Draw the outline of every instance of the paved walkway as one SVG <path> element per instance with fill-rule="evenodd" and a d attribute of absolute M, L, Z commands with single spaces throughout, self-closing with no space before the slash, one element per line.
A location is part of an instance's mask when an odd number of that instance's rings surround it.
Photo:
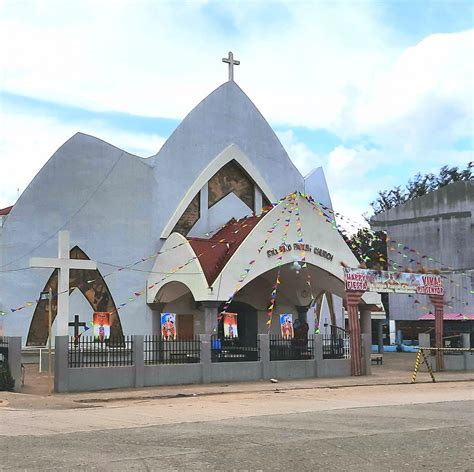
<path fill-rule="evenodd" d="M 416 354 L 408 353 L 385 353 L 384 358 L 384 365 L 372 365 L 372 376 L 335 378 L 288 380 L 273 383 L 269 381 L 243 382 L 226 384 L 188 385 L 134 389 L 109 390 L 97 392 L 70 394 L 55 394 L 47 397 L 47 374 L 37 374 L 34 366 L 28 366 L 25 382 L 25 387 L 22 393 L 0 392 L 0 407 L 18 409 L 69 409 L 82 408 L 126 401 L 130 401 L 229 394 L 242 393 L 324 389 L 329 388 L 334 389 L 347 387 L 410 384 L 415 361 Z M 474 381 L 474 371 L 460 371 L 435 373 L 436 382 L 457 382 Z M 418 374 L 417 383 L 431 383 L 430 377 L 424 368 Z"/>

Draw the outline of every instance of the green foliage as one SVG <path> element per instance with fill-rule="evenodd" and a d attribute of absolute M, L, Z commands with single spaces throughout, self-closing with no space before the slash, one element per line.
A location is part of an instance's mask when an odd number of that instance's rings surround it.
<path fill-rule="evenodd" d="M 14 379 L 13 379 L 7 362 L 1 362 L 0 360 L 0 391 L 13 391 L 14 389 Z"/>
<path fill-rule="evenodd" d="M 360 267 L 375 270 L 388 270 L 387 239 L 387 234 L 383 231 L 374 231 L 364 228 L 359 230 L 356 234 L 349 236 L 343 235 L 345 240 L 360 263 Z M 381 298 L 387 316 L 389 312 L 388 294 L 383 292 Z"/>
<path fill-rule="evenodd" d="M 344 238 L 354 254 L 361 264 L 362 267 L 377 270 L 387 270 L 387 250 L 386 233 L 382 231 L 374 231 L 364 228 L 359 230 L 356 234 L 349 236 L 344 236 Z"/>
<path fill-rule="evenodd" d="M 379 191 L 377 199 L 371 203 L 375 215 L 378 214 L 418 197 L 425 195 L 430 192 L 455 182 L 461 181 L 474 180 L 474 176 L 472 170 L 474 167 L 474 162 L 469 162 L 465 170 L 461 170 L 457 167 L 448 167 L 447 165 L 441 168 L 438 177 L 431 173 L 423 175 L 420 173 L 416 174 L 408 183 L 403 190 L 400 185 L 390 190 L 383 191 Z"/>

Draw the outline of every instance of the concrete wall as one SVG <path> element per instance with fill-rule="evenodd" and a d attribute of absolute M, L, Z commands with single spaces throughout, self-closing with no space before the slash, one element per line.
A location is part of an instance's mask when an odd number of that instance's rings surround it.
<path fill-rule="evenodd" d="M 270 361 L 269 344 L 269 335 L 260 335 L 260 361 L 252 362 L 234 362 L 212 363 L 210 352 L 210 335 L 201 335 L 201 362 L 193 364 L 157 365 L 144 365 L 143 336 L 134 336 L 133 365 L 124 367 L 69 368 L 67 359 L 68 337 L 56 337 L 55 392 L 91 391 L 107 389 L 122 388 L 206 383 L 251 381 L 274 378 L 281 380 L 303 378 L 350 376 L 350 359 L 330 360 L 322 359 L 322 337 L 318 335 L 314 336 L 313 346 L 314 360 L 286 361 Z"/>
<path fill-rule="evenodd" d="M 390 251 L 388 256 L 403 267 L 418 268 L 417 261 L 429 268 L 439 268 L 441 265 L 420 256 L 425 255 L 441 261 L 445 266 L 454 268 L 454 273 L 444 280 L 445 298 L 452 305 L 446 308 L 446 312 L 457 313 L 465 313 L 468 306 L 474 306 L 474 295 L 470 293 L 474 288 L 474 181 L 465 181 L 452 184 L 377 215 L 372 222 L 372 228 L 385 230 L 390 238 L 418 251 L 420 255 L 403 251 L 401 255 L 394 251 Z M 429 304 L 426 296 L 417 297 L 421 303 L 414 306 L 414 298 L 399 294 L 389 294 L 390 318 L 394 320 L 417 320 L 421 314 L 430 310 L 418 310 L 420 306 Z M 409 258 L 403 258 L 403 254 L 409 254 Z M 416 261 L 408 263 L 410 257 Z"/>
<path fill-rule="evenodd" d="M 8 337 L 8 362 L 11 374 L 15 382 L 14 391 L 18 392 L 21 391 L 22 384 L 21 353 L 21 337 Z"/>
<path fill-rule="evenodd" d="M 464 351 L 459 351 L 459 353 L 454 353 L 457 351 L 446 351 L 444 355 L 444 370 L 447 371 L 470 370 L 474 370 L 474 352 Z M 419 336 L 419 346 L 428 348 L 430 345 L 430 335 L 422 332 Z M 470 334 L 462 334 L 462 346 L 467 349 L 471 348 L 470 339 Z M 437 367 L 436 357 L 432 355 L 431 360 L 432 365 Z M 428 353 L 428 358 L 430 358 L 430 353 Z"/>

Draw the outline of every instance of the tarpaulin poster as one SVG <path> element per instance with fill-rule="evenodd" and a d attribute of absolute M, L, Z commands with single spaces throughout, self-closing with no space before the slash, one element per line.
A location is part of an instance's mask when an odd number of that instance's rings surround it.
<path fill-rule="evenodd" d="M 110 338 L 110 312 L 94 312 L 93 317 L 93 331 L 95 339 L 101 342 L 105 341 L 105 340 Z"/>
<path fill-rule="evenodd" d="M 161 329 L 162 339 L 166 341 L 172 341 L 177 339 L 176 317 L 175 313 L 161 313 Z"/>
<path fill-rule="evenodd" d="M 286 313 L 280 315 L 280 320 L 281 334 L 283 338 L 288 339 L 292 339 L 294 336 L 293 322 L 292 318 L 292 314 Z"/>
<path fill-rule="evenodd" d="M 364 269 L 358 269 L 344 268 L 345 283 L 347 291 L 365 291 L 385 293 L 400 293 L 434 295 L 444 295 L 444 290 L 440 275 L 389 271 L 380 271 Z"/>
<path fill-rule="evenodd" d="M 224 333 L 224 337 L 227 338 L 237 338 L 238 336 L 237 323 L 237 313 L 227 313 L 227 312 L 223 314 Z"/>

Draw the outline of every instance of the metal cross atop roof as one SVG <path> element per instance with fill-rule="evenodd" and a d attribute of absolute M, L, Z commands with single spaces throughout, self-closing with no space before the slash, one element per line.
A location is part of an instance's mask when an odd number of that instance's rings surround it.
<path fill-rule="evenodd" d="M 234 79 L 234 70 L 233 72 L 234 65 L 240 65 L 240 61 L 236 60 L 233 59 L 233 54 L 234 53 L 230 52 L 228 54 L 228 58 L 222 58 L 222 62 L 229 64 L 229 81 L 233 81 Z"/>

